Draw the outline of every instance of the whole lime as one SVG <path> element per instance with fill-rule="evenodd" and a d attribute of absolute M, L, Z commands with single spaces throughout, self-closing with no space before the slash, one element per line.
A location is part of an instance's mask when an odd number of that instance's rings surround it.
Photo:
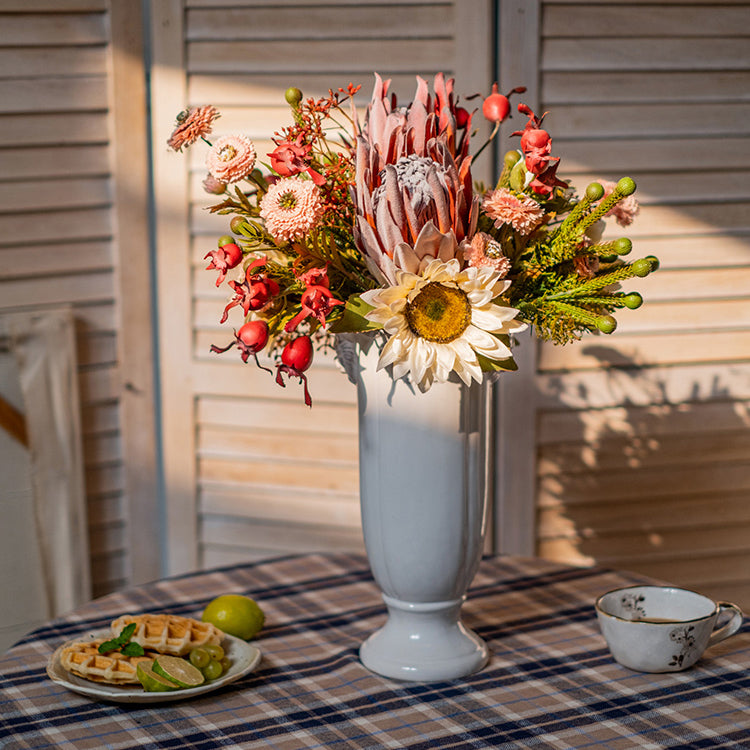
<path fill-rule="evenodd" d="M 263 626 L 265 619 L 263 611 L 253 599 L 242 595 L 232 594 L 225 594 L 217 597 L 207 605 L 202 614 L 202 620 L 212 624 L 227 634 L 246 640 L 253 638 L 259 633 Z"/>

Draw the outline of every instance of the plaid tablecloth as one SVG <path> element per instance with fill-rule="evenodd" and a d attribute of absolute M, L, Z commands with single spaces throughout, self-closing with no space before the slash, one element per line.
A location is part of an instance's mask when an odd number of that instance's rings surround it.
<path fill-rule="evenodd" d="M 647 749 L 652 748 L 750 748 L 750 623 L 740 634 L 710 649 L 693 669 L 679 673 L 652 675 L 632 672 L 614 663 L 599 632 L 592 605 L 597 595 L 620 585 L 639 582 L 638 577 L 596 568 L 573 568 L 535 560 L 501 557 L 485 558 L 464 606 L 464 621 L 488 642 L 494 655 L 484 671 L 456 681 L 428 684 L 399 683 L 370 673 L 357 661 L 360 642 L 382 622 L 386 614 L 364 558 L 352 554 L 296 556 L 169 579 L 106 596 L 32 633 L 0 659 L 0 748 L 80 748 L 175 748 L 369 749 L 568 748 Z M 204 606 L 219 593 L 243 593 L 256 599 L 267 613 L 267 625 L 257 641 L 264 657 L 257 671 L 215 692 L 190 700 L 149 706 L 95 702 L 52 683 L 45 674 L 46 663 L 56 646 L 86 629 L 107 626 L 113 615 L 125 612 L 164 611 L 199 617 Z"/>

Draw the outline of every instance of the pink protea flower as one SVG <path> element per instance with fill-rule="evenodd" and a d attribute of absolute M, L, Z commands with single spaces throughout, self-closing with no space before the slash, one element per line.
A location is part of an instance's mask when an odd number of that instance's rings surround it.
<path fill-rule="evenodd" d="M 173 150 L 178 151 L 191 145 L 199 138 L 203 137 L 211 132 L 213 121 L 221 115 L 213 106 L 206 105 L 204 106 L 192 107 L 180 113 L 177 117 L 177 124 L 167 142 L 168 146 Z"/>
<path fill-rule="evenodd" d="M 220 138 L 214 143 L 206 158 L 206 165 L 211 175 L 217 180 L 226 184 L 236 183 L 247 176 L 253 169 L 256 159 L 256 151 L 250 139 L 242 135 L 228 135 Z"/>
<path fill-rule="evenodd" d="M 624 227 L 628 226 L 633 222 L 635 217 L 640 212 L 640 207 L 636 198 L 631 194 L 618 202 L 604 217 L 614 217 L 617 224 Z M 617 183 L 605 180 L 598 180 L 604 189 L 603 199 L 610 195 L 616 187 Z"/>
<path fill-rule="evenodd" d="M 478 267 L 489 266 L 499 272 L 499 278 L 505 278 L 511 267 L 510 259 L 505 256 L 499 243 L 494 240 L 484 232 L 477 232 L 464 252 L 464 258 L 470 267 Z"/>
<path fill-rule="evenodd" d="M 308 232 L 318 224 L 323 214 L 323 207 L 319 191 L 313 182 L 297 177 L 291 177 L 280 180 L 271 186 L 260 202 L 260 215 L 265 221 L 267 230 L 277 242 L 287 242 Z"/>
<path fill-rule="evenodd" d="M 519 197 L 506 188 L 500 188 L 487 194 L 484 199 L 482 205 L 483 210 L 495 223 L 498 228 L 504 224 L 510 224 L 521 236 L 527 236 L 540 225 L 544 217 L 544 211 L 537 201 L 527 197 Z"/>
<path fill-rule="evenodd" d="M 457 106 L 453 93 L 453 81 L 438 73 L 434 80 L 434 96 L 425 80 L 418 77 L 416 94 L 411 104 L 400 108 L 388 92 L 389 83 L 377 76 L 372 98 L 367 110 L 364 125 L 357 139 L 355 190 L 356 212 L 355 241 L 375 278 L 382 283 L 395 284 L 397 270 L 414 270 L 437 258 L 446 262 L 455 256 L 460 244 L 474 235 L 478 215 L 478 199 L 474 194 L 468 152 L 472 116 Z"/>

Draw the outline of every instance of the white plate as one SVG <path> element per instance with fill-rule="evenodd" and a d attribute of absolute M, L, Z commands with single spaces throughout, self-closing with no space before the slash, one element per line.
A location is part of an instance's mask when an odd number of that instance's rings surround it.
<path fill-rule="evenodd" d="M 72 691 L 92 698 L 123 703 L 157 703 L 183 700 L 216 690 L 221 687 L 237 680 L 256 669 L 262 658 L 261 650 L 231 635 L 226 635 L 222 645 L 228 658 L 233 662 L 229 669 L 219 678 L 196 687 L 166 692 L 147 692 L 139 685 L 119 686 L 93 682 L 74 675 L 63 668 L 60 663 L 60 651 L 71 643 L 87 639 L 108 638 L 112 636 L 111 630 L 105 629 L 87 633 L 60 646 L 49 659 L 47 673 L 52 681 Z"/>

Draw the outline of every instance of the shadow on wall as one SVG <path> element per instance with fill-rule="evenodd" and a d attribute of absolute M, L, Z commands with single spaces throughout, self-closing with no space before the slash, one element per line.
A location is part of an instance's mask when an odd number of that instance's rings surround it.
<path fill-rule="evenodd" d="M 584 350 L 605 368 L 597 382 L 616 397 L 605 400 L 619 405 L 576 411 L 568 408 L 572 400 L 596 404 L 602 393 L 594 394 L 579 384 L 577 393 L 572 395 L 565 379 L 551 377 L 550 386 L 565 411 L 549 412 L 542 417 L 538 477 L 538 551 L 541 556 L 586 564 L 594 562 L 632 571 L 699 590 L 717 599 L 729 599 L 750 610 L 750 404 L 737 400 L 735 380 L 748 380 L 747 366 L 714 368 L 703 382 L 687 376 L 680 380 L 678 370 L 653 370 L 607 346 L 591 345 Z"/>

